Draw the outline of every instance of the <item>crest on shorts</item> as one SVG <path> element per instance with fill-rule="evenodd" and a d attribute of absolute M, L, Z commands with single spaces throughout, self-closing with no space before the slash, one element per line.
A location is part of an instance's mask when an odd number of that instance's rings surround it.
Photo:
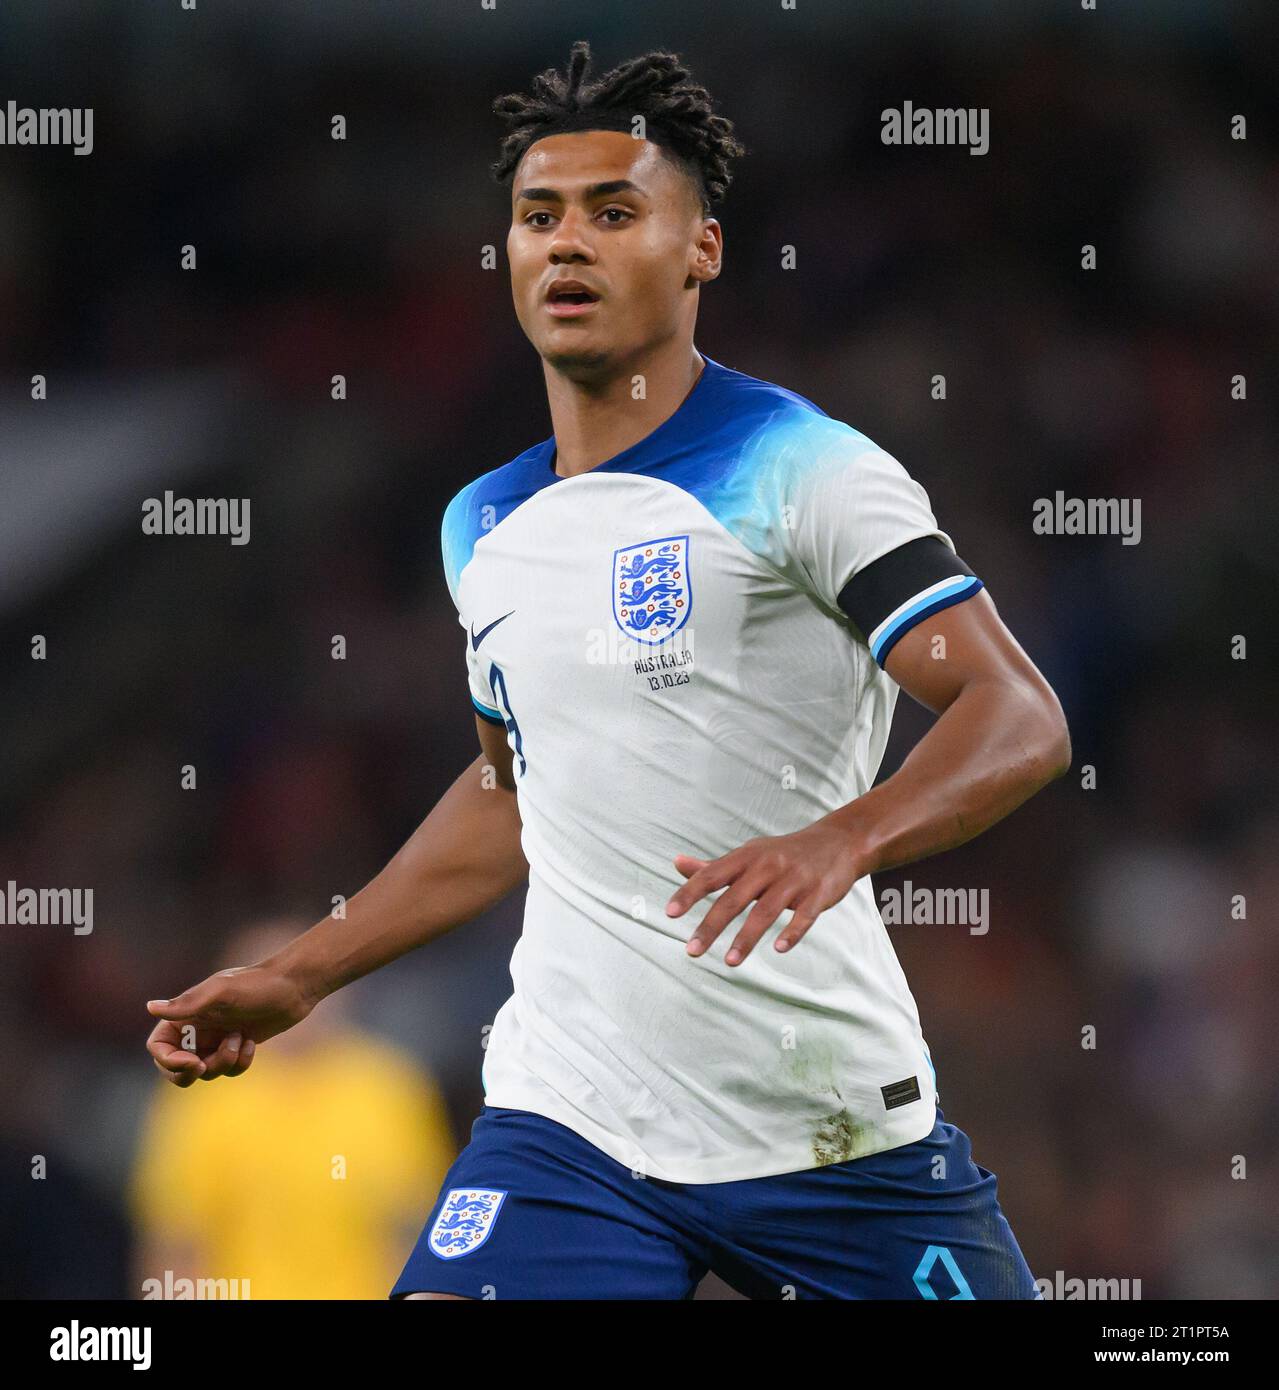
<path fill-rule="evenodd" d="M 428 1242 L 433 1253 L 443 1259 L 452 1259 L 471 1253 L 487 1239 L 506 1195 L 505 1191 L 465 1188 L 453 1188 L 446 1193 L 438 1215 L 431 1229 Z"/>
<path fill-rule="evenodd" d="M 627 636 L 649 645 L 658 645 L 685 625 L 691 608 L 691 588 L 688 562 L 689 536 L 678 535 L 644 541 L 615 551 L 613 567 L 613 610 L 616 622 Z"/>

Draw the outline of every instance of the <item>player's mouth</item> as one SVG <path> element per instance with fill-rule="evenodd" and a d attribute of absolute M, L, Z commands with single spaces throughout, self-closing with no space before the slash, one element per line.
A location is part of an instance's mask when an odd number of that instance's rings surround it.
<path fill-rule="evenodd" d="M 578 280 L 558 279 L 549 286 L 545 298 L 546 309 L 554 316 L 561 318 L 573 318 L 588 313 L 599 303 L 600 295 Z"/>

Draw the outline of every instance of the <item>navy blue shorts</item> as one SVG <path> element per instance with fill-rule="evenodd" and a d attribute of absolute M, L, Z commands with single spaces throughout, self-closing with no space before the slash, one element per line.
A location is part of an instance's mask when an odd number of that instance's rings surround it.
<path fill-rule="evenodd" d="M 413 1292 L 451 1293 L 477 1299 L 688 1299 L 708 1270 L 751 1299 L 1035 1299 L 1035 1282 L 996 1199 L 996 1176 L 973 1162 L 968 1137 L 941 1117 L 926 1139 L 866 1157 L 798 1172 L 732 1182 L 683 1184 L 639 1177 L 568 1128 L 531 1112 L 485 1106 L 474 1124 L 471 1141 L 456 1160 L 391 1297 Z"/>

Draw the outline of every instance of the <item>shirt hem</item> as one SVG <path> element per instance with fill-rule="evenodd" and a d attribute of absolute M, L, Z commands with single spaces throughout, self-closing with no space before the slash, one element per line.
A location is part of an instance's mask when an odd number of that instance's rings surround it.
<path fill-rule="evenodd" d="M 541 1095 L 524 1095 L 500 1086 L 488 1090 L 484 1103 L 491 1108 L 519 1110 L 535 1114 L 565 1126 L 608 1157 L 634 1171 L 662 1181 L 694 1185 L 734 1182 L 811 1170 L 835 1165 L 815 1162 L 811 1148 L 804 1144 L 781 1146 L 767 1155 L 741 1162 L 714 1160 L 668 1165 L 628 1144 L 567 1106 Z M 916 1115 L 889 1118 L 881 1127 L 882 1142 L 843 1161 L 854 1161 L 916 1142 L 930 1135 L 938 1120 L 936 1099 Z"/>

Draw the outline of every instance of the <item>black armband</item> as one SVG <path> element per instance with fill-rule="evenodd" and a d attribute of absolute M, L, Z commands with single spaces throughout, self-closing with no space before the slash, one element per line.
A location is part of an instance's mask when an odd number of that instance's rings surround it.
<path fill-rule="evenodd" d="M 854 575 L 839 593 L 837 603 L 865 637 L 874 659 L 881 667 L 893 645 L 912 627 L 932 614 L 974 595 L 984 584 L 940 537 L 925 535 L 887 553 Z"/>

